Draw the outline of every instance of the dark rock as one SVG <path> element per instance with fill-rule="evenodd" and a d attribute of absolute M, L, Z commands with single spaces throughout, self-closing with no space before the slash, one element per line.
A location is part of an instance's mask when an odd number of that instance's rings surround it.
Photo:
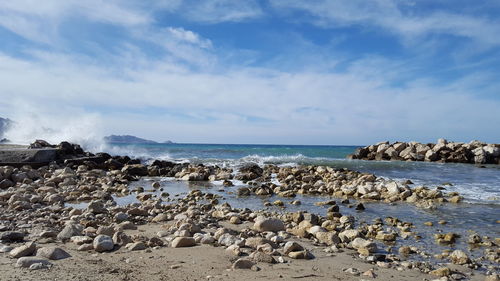
<path fill-rule="evenodd" d="M 51 144 L 44 140 L 35 140 L 35 142 L 31 143 L 28 148 L 31 149 L 48 148 L 54 148 L 57 146 Z"/>
<path fill-rule="evenodd" d="M 26 234 L 21 232 L 13 231 L 8 231 L 0 233 L 0 240 L 6 242 L 18 242 L 23 241 Z"/>
<path fill-rule="evenodd" d="M 147 166 L 140 164 L 127 164 L 122 168 L 122 172 L 132 176 L 148 176 L 148 171 Z M 127 162 L 129 163 L 133 161 L 131 160 Z"/>

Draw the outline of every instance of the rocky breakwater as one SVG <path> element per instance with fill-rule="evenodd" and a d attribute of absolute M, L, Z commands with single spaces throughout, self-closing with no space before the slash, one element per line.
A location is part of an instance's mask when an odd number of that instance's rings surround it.
<path fill-rule="evenodd" d="M 444 139 L 439 139 L 436 144 L 432 143 L 425 144 L 416 142 L 394 142 L 396 143 L 382 142 L 357 149 L 354 154 L 348 156 L 348 159 L 375 160 L 385 160 L 443 162 L 481 164 L 500 164 L 500 144 L 489 144 L 478 141 L 471 141 L 470 143 L 450 142 Z"/>

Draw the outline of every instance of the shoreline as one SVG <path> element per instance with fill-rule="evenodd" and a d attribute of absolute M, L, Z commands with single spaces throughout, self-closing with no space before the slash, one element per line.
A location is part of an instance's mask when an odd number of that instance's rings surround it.
<path fill-rule="evenodd" d="M 211 255 L 222 255 L 227 258 L 219 260 L 213 267 L 219 270 L 212 278 L 228 280 L 232 277 L 273 279 L 281 273 L 285 279 L 335 277 L 345 279 L 372 278 L 363 274 L 373 267 L 378 278 L 418 280 L 450 276 L 455 279 L 461 276 L 474 280 L 484 280 L 484 271 L 494 278 L 498 272 L 499 250 L 495 239 L 481 239 L 477 243 L 486 250 L 490 249 L 485 259 L 492 258 L 497 265 L 485 271 L 470 270 L 466 267 L 478 267 L 482 260 L 472 259 L 458 250 L 443 257 L 444 266 L 413 261 L 410 255 L 421 255 L 420 250 L 400 247 L 399 253 L 382 252 L 373 241 L 384 241 L 390 244 L 401 235 L 413 236 L 411 224 L 400 221 L 356 225 L 357 218 L 343 215 L 335 201 L 328 200 L 329 196 L 377 201 L 386 203 L 403 201 L 429 208 L 439 204 L 454 204 L 460 202 L 460 195 L 422 188 L 417 189 L 389 180 L 384 180 L 369 174 L 320 166 L 290 167 L 247 165 L 237 171 L 213 166 L 178 164 L 166 161 L 156 161 L 147 166 L 127 157 L 112 157 L 100 164 L 66 162 L 58 167 L 53 165 L 46 168 L 17 170 L 1 167 L 0 173 L 4 179 L 7 172 L 14 185 L 3 189 L 0 195 L 1 223 L 0 238 L 13 231 L 23 239 L 3 241 L 0 247 L 5 253 L 0 254 L 0 269 L 12 276 L 34 276 L 40 273 L 50 279 L 65 272 L 70 265 L 85 260 L 85 255 L 113 260 L 112 267 L 119 268 L 123 261 L 115 260 L 114 256 L 138 257 L 152 253 L 159 255 L 180 251 L 175 247 L 180 245 L 195 246 L 184 250 L 190 255 L 202 257 L 209 260 Z M 218 195 L 194 190 L 186 196 L 162 204 L 162 199 L 144 191 L 163 188 L 155 182 L 135 194 L 141 203 L 124 206 L 112 205 L 112 194 L 125 194 L 131 192 L 128 187 L 131 182 L 146 176 L 172 176 L 183 181 L 194 182 L 220 180 L 229 188 L 235 178 L 247 183 L 248 187 L 237 188 L 239 196 L 264 196 L 274 194 L 283 198 L 292 198 L 297 194 L 314 194 L 325 197 L 324 206 L 328 208 L 327 217 L 305 212 L 277 214 L 261 210 L 235 209 L 219 200 Z M 36 264 L 56 265 L 49 270 L 31 271 L 15 267 L 16 259 L 7 258 L 13 251 L 5 251 L 8 246 L 18 250 L 31 240 L 36 246 L 29 245 L 26 256 L 31 256 L 45 246 L 56 246 L 69 253 L 72 257 L 58 261 L 44 259 Z M 188 271 L 195 278 L 209 278 L 197 268 L 181 266 L 164 271 L 183 281 Z M 140 279 L 148 275 L 153 266 L 144 265 L 125 274 Z M 286 275 L 284 267 L 306 272 L 311 265 L 326 274 L 309 273 L 298 276 Z M 84 210 L 64 206 L 64 202 L 91 201 Z M 98 237 L 111 240 L 108 250 L 100 251 Z M 465 237 L 447 237 L 444 233 L 440 243 L 453 244 L 455 239 L 470 239 Z M 354 268 L 360 267 L 362 271 L 335 267 L 335 263 L 347 264 L 352 263 Z M 123 275 L 115 274 L 106 280 L 125 280 Z M 144 233 L 164 232 L 148 235 L 135 235 L 136 227 Z M 69 228 L 72 235 L 66 238 L 60 234 Z M 250 270 L 237 269 L 226 271 L 231 267 L 242 267 Z M 209 255 L 203 251 L 204 247 L 210 247 Z M 335 275 L 325 273 L 333 269 Z M 273 176 L 279 183 L 272 183 Z M 292 240 L 299 244 L 291 246 Z M 95 264 L 89 268 L 100 268 Z M 161 265 L 161 257 L 156 264 Z"/>

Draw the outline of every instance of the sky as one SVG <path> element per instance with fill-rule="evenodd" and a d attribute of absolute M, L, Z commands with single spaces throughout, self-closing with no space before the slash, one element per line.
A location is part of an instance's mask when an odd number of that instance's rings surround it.
<path fill-rule="evenodd" d="M 8 136 L 15 140 L 45 137 L 77 141 L 83 138 L 97 138 L 111 134 L 130 134 L 159 141 L 214 143 L 321 144 L 367 144 L 387 140 L 433 142 L 442 137 L 456 141 L 478 140 L 500 143 L 500 4 L 497 0 L 470 1 L 466 0 L 351 0 L 347 1 L 321 0 L 204 0 L 136 0 L 17 0 L 0 2 L 0 117 L 8 117 L 19 124 Z"/>

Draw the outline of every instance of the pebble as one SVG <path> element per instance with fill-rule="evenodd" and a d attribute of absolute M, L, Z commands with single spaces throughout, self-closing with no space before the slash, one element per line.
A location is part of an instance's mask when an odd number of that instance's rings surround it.
<path fill-rule="evenodd" d="M 462 251 L 460 250 L 456 250 L 452 252 L 449 257 L 451 261 L 455 264 L 456 264 L 462 265 L 467 263 L 470 261 L 469 257 Z"/>
<path fill-rule="evenodd" d="M 84 244 L 80 246 L 76 249 L 79 251 L 87 251 L 94 250 L 94 248 L 93 244 Z"/>
<path fill-rule="evenodd" d="M 441 277 L 447 276 L 451 274 L 451 270 L 447 267 L 443 267 L 439 268 L 429 272 L 429 274 L 436 276 Z"/>
<path fill-rule="evenodd" d="M 376 278 L 376 275 L 372 269 L 370 269 L 366 271 L 361 275 L 372 278 Z"/>
<path fill-rule="evenodd" d="M 288 253 L 288 257 L 295 259 L 313 259 L 314 257 L 309 251 L 305 250 L 301 251 L 293 251 Z"/>
<path fill-rule="evenodd" d="M 292 241 L 286 242 L 283 248 L 283 251 L 285 255 L 287 255 L 291 252 L 297 251 L 301 251 L 304 250 L 303 245 L 302 247 L 299 243 Z"/>
<path fill-rule="evenodd" d="M 44 263 L 34 263 L 29 266 L 29 270 L 35 271 L 34 270 L 48 269 L 52 266 L 51 265 Z"/>
<path fill-rule="evenodd" d="M 276 260 L 269 254 L 264 253 L 259 251 L 255 251 L 249 256 L 253 261 L 257 262 L 261 262 L 273 264 L 276 263 Z"/>
<path fill-rule="evenodd" d="M 361 274 L 360 271 L 356 268 L 351 268 L 353 267 L 349 268 L 343 269 L 343 271 L 347 273 L 355 276 L 359 276 Z"/>
<path fill-rule="evenodd" d="M 13 248 L 14 249 L 13 247 L 5 245 L 0 245 L 0 253 L 6 253 L 10 252 Z"/>
<path fill-rule="evenodd" d="M 136 242 L 134 243 L 130 243 L 126 245 L 125 244 L 125 248 L 129 250 L 130 251 L 135 251 L 144 250 L 148 247 L 142 242 Z"/>
<path fill-rule="evenodd" d="M 232 269 L 251 269 L 255 264 L 252 260 L 244 258 L 241 258 L 237 260 L 232 264 Z"/>

